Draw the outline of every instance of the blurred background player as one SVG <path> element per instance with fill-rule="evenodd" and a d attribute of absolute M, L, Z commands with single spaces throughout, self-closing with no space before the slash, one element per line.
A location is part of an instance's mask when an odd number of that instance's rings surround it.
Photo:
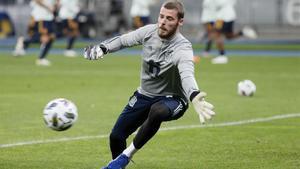
<path fill-rule="evenodd" d="M 146 25 L 150 23 L 150 16 L 151 12 L 150 11 L 150 7 L 156 3 L 157 3 L 157 0 L 133 0 L 131 6 L 130 11 L 130 15 L 132 19 L 133 25 L 133 29 L 137 29 L 138 28 Z"/>
<path fill-rule="evenodd" d="M 216 57 L 212 59 L 212 63 L 215 64 L 224 64 L 228 63 L 228 58 L 225 51 L 223 35 L 224 35 L 226 39 L 234 39 L 243 36 L 253 39 L 257 38 L 257 34 L 256 33 L 252 28 L 248 27 L 244 27 L 242 31 L 234 32 L 234 23 L 236 19 L 236 13 L 235 8 L 236 0 L 214 0 L 216 4 L 216 20 L 214 24 L 214 34 L 213 36 L 216 43 L 217 48 L 219 52 L 219 56 Z"/>
<path fill-rule="evenodd" d="M 59 0 L 59 10 L 58 15 L 59 17 L 62 21 L 63 33 L 68 39 L 66 49 L 64 52 L 64 55 L 68 57 L 76 57 L 77 55 L 76 53 L 73 49 L 74 43 L 76 39 L 79 35 L 79 27 L 77 19 L 77 16 L 80 11 L 80 7 L 79 0 Z"/>
<path fill-rule="evenodd" d="M 57 0 L 33 0 L 29 3 L 32 8 L 31 16 L 32 18 L 29 25 L 29 33 L 30 33 L 28 38 L 24 40 L 24 37 L 19 37 L 15 48 L 14 55 L 16 56 L 23 55 L 25 54 L 25 50 L 29 47 L 30 43 L 34 43 L 39 42 L 41 43 L 39 58 L 36 60 L 36 64 L 40 66 L 50 66 L 51 62 L 50 61 L 46 59 L 46 57 L 51 47 L 54 40 L 55 40 L 54 27 L 54 14 L 53 14 L 57 5 Z"/>
<path fill-rule="evenodd" d="M 201 22 L 203 24 L 205 31 L 205 37 L 206 39 L 205 44 L 205 48 L 203 53 L 202 54 L 203 57 L 205 57 L 209 56 L 209 53 L 211 49 L 213 41 L 213 34 L 214 24 L 216 20 L 216 4 L 215 0 L 204 0 L 202 5 Z"/>

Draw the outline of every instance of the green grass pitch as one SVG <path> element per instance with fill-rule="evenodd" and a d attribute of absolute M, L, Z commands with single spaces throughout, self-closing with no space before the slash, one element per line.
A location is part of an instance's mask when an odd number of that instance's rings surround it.
<path fill-rule="evenodd" d="M 110 154 L 107 137 L 116 119 L 128 100 L 139 84 L 140 56 L 124 56 L 117 53 L 106 56 L 102 61 L 88 61 L 81 58 L 66 58 L 61 55 L 49 55 L 54 66 L 48 67 L 37 67 L 34 63 L 36 56 L 30 55 L 20 58 L 15 58 L 7 54 L 1 54 L 0 61 L 0 169 L 95 169 L 104 166 L 110 159 Z M 229 126 L 202 128 L 186 128 L 175 130 L 161 131 L 140 151 L 134 157 L 135 164 L 131 163 L 127 169 L 274 169 L 296 169 L 300 167 L 300 121 L 299 117 L 288 118 Z M 247 120 L 273 117 L 279 115 L 300 114 L 300 57 L 242 56 L 244 57 L 231 57 L 228 65 L 212 65 L 208 58 L 201 59 L 200 63 L 195 66 L 196 76 L 200 88 L 208 93 L 207 100 L 214 104 L 217 115 L 207 124 L 227 124 Z M 58 97 L 65 97 L 75 102 L 79 110 L 79 119 L 75 125 L 67 131 L 61 132 L 52 131 L 45 126 L 42 117 L 42 111 L 47 102 Z M 162 128 L 189 126 L 199 124 L 198 117 L 191 106 L 183 117 L 179 120 L 163 124 Z M 238 81 L 249 78 L 257 84 L 257 93 L 252 97 L 246 97 L 238 96 L 236 89 Z M 48 143 L 3 147 L 8 144 L 26 143 L 38 141 L 44 142 L 48 140 Z M 86 136 L 92 136 L 84 139 L 54 142 L 63 138 L 79 138 Z M 105 136 L 100 138 L 95 136 Z"/>

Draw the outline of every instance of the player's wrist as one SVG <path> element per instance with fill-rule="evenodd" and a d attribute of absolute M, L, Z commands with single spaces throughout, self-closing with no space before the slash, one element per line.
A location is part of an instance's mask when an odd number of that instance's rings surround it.
<path fill-rule="evenodd" d="M 191 94 L 189 100 L 190 98 L 191 103 L 192 101 L 200 92 L 201 91 L 193 91 L 195 92 L 191 92 L 193 93 Z"/>
<path fill-rule="evenodd" d="M 99 46 L 100 48 L 103 52 L 103 54 L 107 54 L 109 52 L 107 47 L 103 44 L 100 44 Z"/>

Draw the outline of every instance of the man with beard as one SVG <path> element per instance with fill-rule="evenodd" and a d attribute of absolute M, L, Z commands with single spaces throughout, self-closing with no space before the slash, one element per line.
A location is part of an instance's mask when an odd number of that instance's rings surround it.
<path fill-rule="evenodd" d="M 103 57 L 105 54 L 117 51 L 123 48 L 130 47 L 137 45 L 143 45 L 141 73 L 141 81 L 140 86 L 130 98 L 128 103 L 119 117 L 114 126 L 110 135 L 110 146 L 113 160 L 106 166 L 102 169 L 124 169 L 128 164 L 133 155 L 145 145 L 156 133 L 159 129 L 162 122 L 176 120 L 182 116 L 188 107 L 188 101 L 190 100 L 199 116 L 201 124 L 215 114 L 212 110 L 214 106 L 204 100 L 206 93 L 199 90 L 194 74 L 193 54 L 192 45 L 179 31 L 179 27 L 183 25 L 184 11 L 183 4 L 178 1 L 167 1 L 161 6 L 157 24 L 151 24 L 140 28 L 134 31 L 113 38 L 103 42 L 98 45 L 92 45 L 85 48 L 84 58 L 91 60 L 96 60 Z M 138 129 L 138 131 L 131 144 L 126 149 L 126 139 Z"/>

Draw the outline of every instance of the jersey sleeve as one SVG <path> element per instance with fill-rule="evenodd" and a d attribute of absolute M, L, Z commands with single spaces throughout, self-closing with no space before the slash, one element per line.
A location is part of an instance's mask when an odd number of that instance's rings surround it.
<path fill-rule="evenodd" d="M 120 36 L 117 36 L 113 38 L 107 40 L 101 43 L 101 44 L 105 46 L 110 53 L 117 51 L 123 48 L 130 47 L 142 44 L 144 39 L 148 33 L 149 32 L 152 30 L 154 25 L 147 25 L 149 26 L 145 26 L 131 32 L 124 34 Z"/>
<path fill-rule="evenodd" d="M 190 98 L 191 94 L 196 91 L 199 91 L 198 85 L 195 78 L 194 73 L 194 72 L 193 51 L 191 45 L 179 49 L 175 54 L 177 59 L 177 65 L 179 72 L 181 80 L 181 84 L 187 98 Z"/>

